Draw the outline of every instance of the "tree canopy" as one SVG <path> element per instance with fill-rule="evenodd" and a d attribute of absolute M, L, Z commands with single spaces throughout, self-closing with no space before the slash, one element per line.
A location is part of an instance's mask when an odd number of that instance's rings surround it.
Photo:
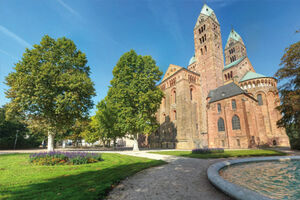
<path fill-rule="evenodd" d="M 8 105 L 7 114 L 21 114 L 27 123 L 35 124 L 47 131 L 51 137 L 55 135 L 63 132 L 73 125 L 77 119 L 88 118 L 89 110 L 93 105 L 91 97 L 95 95 L 94 85 L 90 78 L 90 68 L 87 64 L 87 59 L 85 54 L 78 49 L 72 40 L 63 37 L 56 40 L 47 35 L 44 36 L 39 44 L 34 45 L 32 49 L 26 49 L 20 61 L 15 65 L 14 72 L 10 73 L 6 78 L 6 84 L 10 87 L 6 94 L 11 101 Z M 48 150 L 54 150 L 51 144 Z"/>
<path fill-rule="evenodd" d="M 137 55 L 135 51 L 131 50 L 123 55 L 119 60 L 113 70 L 113 78 L 111 81 L 111 86 L 109 89 L 107 97 L 114 106 L 115 111 L 117 111 L 118 127 L 125 133 L 133 135 L 136 142 L 137 140 L 138 134 L 146 134 L 150 133 L 156 129 L 158 125 L 155 115 L 160 105 L 164 93 L 158 88 L 156 84 L 161 78 L 162 73 L 151 56 L 145 56 Z"/>
<path fill-rule="evenodd" d="M 28 130 L 27 125 L 21 122 L 20 122 L 18 118 L 12 118 L 8 120 L 5 119 L 5 114 L 6 106 L 3 106 L 0 110 L 0 149 L 5 149 L 22 148 L 31 148 L 36 147 L 40 145 L 43 138 L 34 134 Z"/>
<path fill-rule="evenodd" d="M 281 68 L 277 71 L 275 75 L 279 81 L 285 82 L 279 88 L 281 96 L 281 104 L 278 108 L 283 115 L 283 117 L 277 122 L 278 126 L 285 127 L 290 138 L 291 144 L 292 147 L 300 149 L 300 41 L 296 43 L 285 49 L 285 53 L 281 59 Z"/>

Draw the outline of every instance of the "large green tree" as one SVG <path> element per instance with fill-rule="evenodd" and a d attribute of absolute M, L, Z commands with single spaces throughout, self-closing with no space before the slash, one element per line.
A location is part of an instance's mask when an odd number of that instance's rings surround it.
<path fill-rule="evenodd" d="M 118 111 L 113 102 L 111 102 L 109 97 L 107 96 L 106 98 L 98 103 L 97 108 L 98 109 L 95 116 L 95 120 L 97 120 L 100 128 L 101 130 L 101 134 L 107 138 L 108 140 L 112 140 L 114 144 L 114 147 L 116 147 L 116 142 L 117 138 L 122 138 L 125 134 L 122 130 L 119 123 L 118 118 Z"/>
<path fill-rule="evenodd" d="M 156 84 L 161 78 L 162 73 L 151 56 L 145 56 L 137 55 L 135 51 L 131 50 L 123 55 L 119 60 L 113 70 L 113 78 L 111 81 L 111 86 L 108 92 L 108 97 L 113 104 L 118 114 L 118 125 L 123 133 L 130 134 L 134 137 L 134 150 L 138 150 L 138 144 L 137 140 L 139 134 L 150 134 L 158 125 L 155 115 L 158 109 L 162 99 L 163 93 Z"/>
<path fill-rule="evenodd" d="M 275 75 L 279 80 L 284 82 L 279 88 L 281 96 L 281 104 L 278 108 L 283 115 L 283 117 L 277 122 L 278 126 L 282 127 L 286 127 L 287 133 L 290 138 L 292 148 L 296 148 L 300 149 L 300 41 L 285 49 L 285 53 L 281 59 L 281 68 L 277 71 Z"/>
<path fill-rule="evenodd" d="M 63 37 L 56 40 L 46 35 L 42 39 L 39 45 L 34 45 L 32 49 L 26 49 L 21 60 L 15 65 L 14 72 L 10 73 L 6 78 L 6 84 L 10 87 L 6 93 L 7 97 L 11 99 L 7 112 L 8 116 L 15 114 L 19 114 L 23 116 L 24 120 L 30 124 L 38 124 L 48 135 L 48 151 L 54 151 L 53 143 L 55 134 L 61 134 L 73 126 L 76 120 L 86 118 L 89 110 L 93 105 L 91 98 L 95 93 L 93 83 L 90 78 L 90 68 L 87 64 L 87 59 L 85 54 L 78 49 L 72 40 Z"/>

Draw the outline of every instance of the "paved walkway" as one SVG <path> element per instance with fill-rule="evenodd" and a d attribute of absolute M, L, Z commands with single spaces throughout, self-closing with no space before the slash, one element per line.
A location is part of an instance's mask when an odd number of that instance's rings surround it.
<path fill-rule="evenodd" d="M 128 179 L 123 181 L 111 192 L 107 198 L 109 200 L 118 200 L 122 199 L 127 200 L 193 200 L 199 199 L 212 200 L 225 200 L 230 198 L 213 187 L 208 180 L 207 177 L 206 171 L 209 165 L 225 159 L 196 159 L 154 154 L 148 153 L 143 151 L 141 152 L 121 152 L 121 154 L 143 157 L 154 159 L 160 159 L 169 162 L 168 164 L 158 167 L 151 168 L 138 173 Z"/>

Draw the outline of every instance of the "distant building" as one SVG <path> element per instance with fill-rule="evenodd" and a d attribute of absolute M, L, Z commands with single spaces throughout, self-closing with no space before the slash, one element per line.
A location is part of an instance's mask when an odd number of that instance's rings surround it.
<path fill-rule="evenodd" d="M 157 119 L 161 126 L 156 132 L 149 136 L 148 141 L 151 148 L 166 148 L 189 149 L 207 147 L 236 148 L 250 148 L 262 145 L 270 145 L 289 146 L 289 140 L 284 129 L 276 127 L 276 122 L 281 118 L 281 114 L 274 108 L 280 104 L 277 86 L 277 82 L 275 78 L 266 76 L 256 73 L 247 55 L 246 47 L 241 37 L 233 28 L 230 33 L 224 50 L 225 58 L 225 67 L 222 43 L 220 25 L 214 11 L 210 8 L 205 3 L 194 27 L 194 36 L 195 54 L 190 60 L 187 68 L 171 64 L 170 65 L 159 86 L 163 91 L 165 96 L 157 113 Z"/>

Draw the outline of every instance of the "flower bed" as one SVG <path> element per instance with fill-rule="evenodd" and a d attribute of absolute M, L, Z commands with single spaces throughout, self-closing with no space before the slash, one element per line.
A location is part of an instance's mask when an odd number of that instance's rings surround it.
<path fill-rule="evenodd" d="M 224 153 L 224 149 L 222 148 L 202 148 L 200 149 L 193 149 L 192 152 L 194 154 L 200 154 L 215 153 Z"/>
<path fill-rule="evenodd" d="M 46 152 L 30 154 L 29 159 L 31 163 L 38 165 L 76 165 L 99 162 L 103 160 L 101 154 L 96 153 L 76 152 L 68 152 L 54 151 L 52 152 Z"/>

